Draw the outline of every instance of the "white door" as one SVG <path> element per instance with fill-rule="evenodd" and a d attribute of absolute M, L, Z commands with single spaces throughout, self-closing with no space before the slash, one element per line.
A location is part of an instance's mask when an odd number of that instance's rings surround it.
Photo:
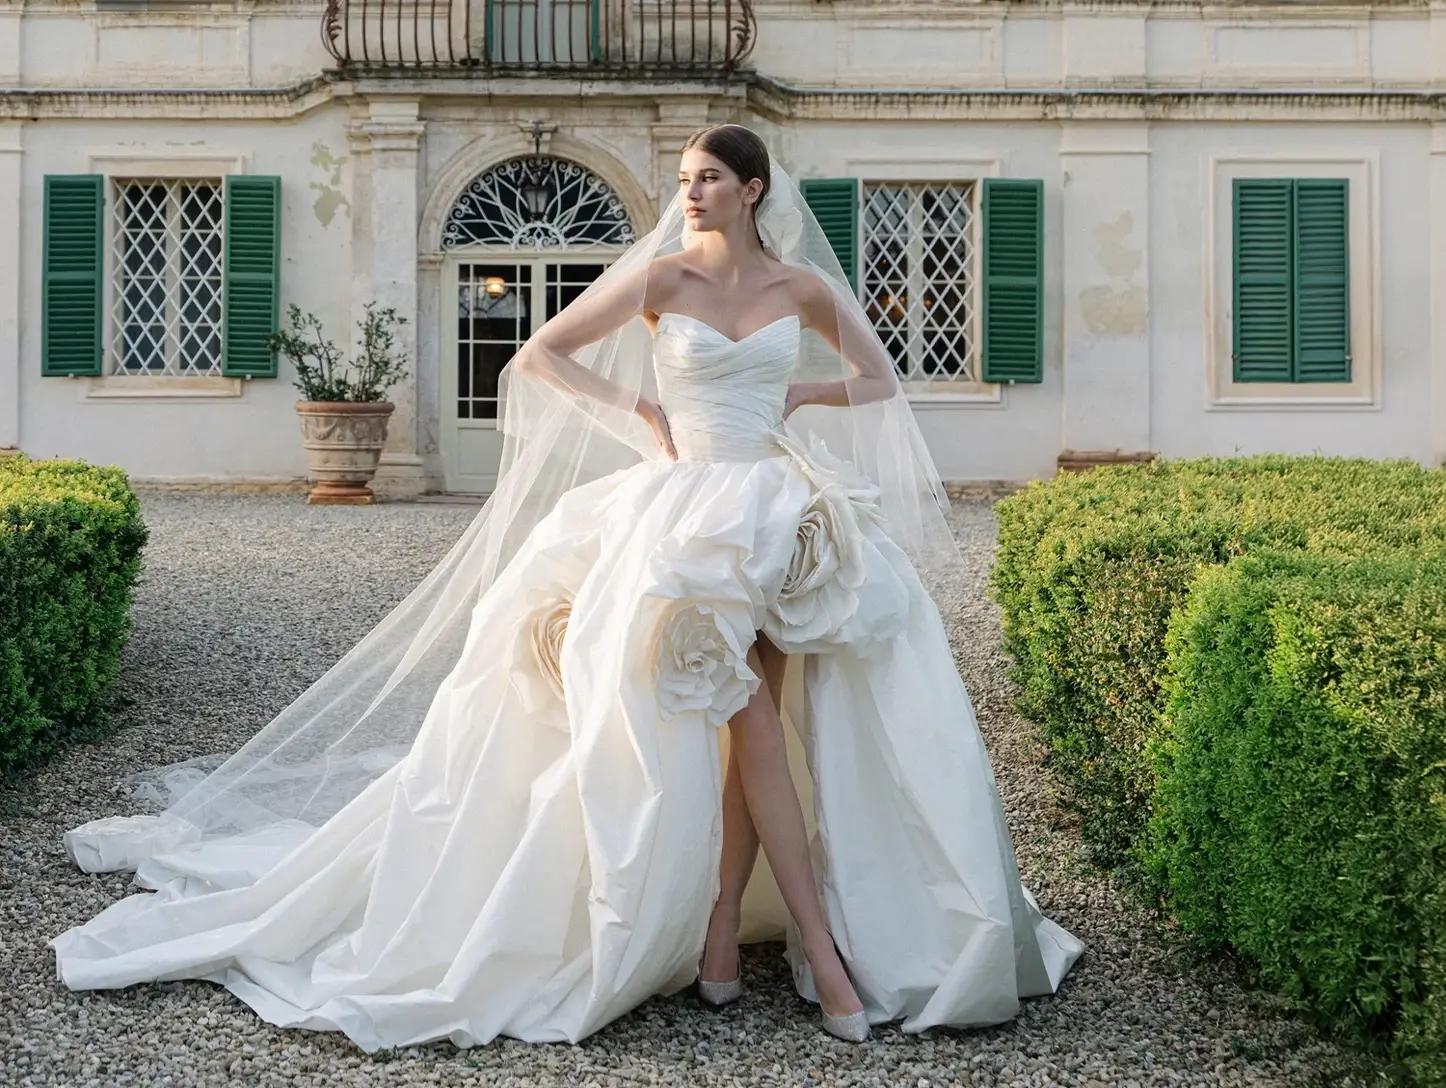
<path fill-rule="evenodd" d="M 448 492 L 486 494 L 495 486 L 503 439 L 497 428 L 497 374 L 533 332 L 581 293 L 617 255 L 592 249 L 588 253 L 510 254 L 472 251 L 448 258 L 444 275 L 443 354 L 441 363 L 442 449 Z"/>

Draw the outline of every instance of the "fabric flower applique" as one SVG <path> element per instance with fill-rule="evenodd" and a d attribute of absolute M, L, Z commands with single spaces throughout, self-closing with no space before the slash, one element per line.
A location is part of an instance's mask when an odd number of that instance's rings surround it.
<path fill-rule="evenodd" d="M 715 727 L 724 725 L 739 710 L 743 708 L 762 682 L 747 662 L 747 648 L 736 633 L 738 622 L 752 628 L 746 607 L 738 606 L 739 614 L 730 620 L 724 603 L 685 597 L 667 599 L 656 627 L 657 641 L 652 673 L 660 706 L 665 713 L 675 717 L 693 711 L 703 710 L 704 720 Z"/>
<path fill-rule="evenodd" d="M 556 583 L 534 588 L 530 595 L 532 599 L 517 632 L 509 675 L 527 711 L 546 718 L 563 729 L 567 729 L 565 714 L 560 716 L 560 705 L 566 705 L 561 666 L 561 653 L 571 613 L 573 597 L 567 588 Z"/>
<path fill-rule="evenodd" d="M 811 434 L 807 447 L 782 431 L 774 433 L 779 445 L 792 456 L 813 490 L 800 516 L 791 557 L 780 591 L 765 613 L 763 629 L 779 648 L 793 652 L 821 652 L 846 643 L 859 647 L 892 636 L 904 625 L 910 594 L 872 536 L 868 530 L 884 523 L 877 486 L 848 462 L 833 455 L 819 437 Z"/>

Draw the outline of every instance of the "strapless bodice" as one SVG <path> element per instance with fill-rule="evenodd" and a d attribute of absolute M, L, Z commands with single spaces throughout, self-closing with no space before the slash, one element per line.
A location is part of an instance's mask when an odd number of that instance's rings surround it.
<path fill-rule="evenodd" d="M 781 424 L 789 381 L 799 350 L 800 327 L 797 315 L 787 315 L 735 341 L 697 318 L 668 310 L 660 314 L 654 345 L 654 364 L 659 397 L 680 460 L 751 461 L 782 454 L 773 437 Z"/>

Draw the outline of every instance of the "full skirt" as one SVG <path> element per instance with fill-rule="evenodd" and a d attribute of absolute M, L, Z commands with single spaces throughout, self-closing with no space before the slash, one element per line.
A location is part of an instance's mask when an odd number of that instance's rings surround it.
<path fill-rule="evenodd" d="M 656 994 L 672 994 L 694 981 L 718 884 L 729 719 L 763 683 L 746 661 L 759 630 L 788 652 L 780 711 L 826 917 L 871 1023 L 900 1019 L 903 1031 L 997 1023 L 1017 1014 L 1021 998 L 1054 992 L 1083 946 L 1043 914 L 1019 877 L 991 766 L 937 608 L 905 557 L 863 512 L 822 491 L 794 456 L 751 461 L 648 461 L 568 491 L 476 603 L 460 659 L 440 686 L 409 752 L 320 827 L 276 825 L 236 839 L 150 852 L 135 863 L 138 891 L 53 939 L 59 978 L 73 990 L 196 977 L 222 984 L 273 1025 L 343 1032 L 365 1051 L 442 1039 L 467 1047 L 504 1035 L 530 1041 L 579 1041 Z M 798 994 L 818 1000 L 796 932 L 761 851 L 745 897 L 742 940 L 782 939 Z M 118 868 L 126 833 L 106 819 L 67 832 L 65 847 L 83 869 Z"/>

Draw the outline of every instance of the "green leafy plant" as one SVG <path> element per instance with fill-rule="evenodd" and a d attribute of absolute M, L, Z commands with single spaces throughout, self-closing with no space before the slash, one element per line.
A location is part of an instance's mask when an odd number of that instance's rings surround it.
<path fill-rule="evenodd" d="M 10 780 L 73 741 L 95 739 L 111 729 L 111 688 L 119 670 L 120 654 L 131 630 L 130 609 L 148 535 L 137 498 L 123 469 L 65 459 L 33 460 L 23 455 L 0 459 L 0 763 L 0 779 Z"/>
<path fill-rule="evenodd" d="M 394 307 L 378 308 L 376 301 L 365 304 L 363 318 L 356 323 L 360 331 L 360 345 L 351 363 L 344 362 L 342 350 L 324 336 L 321 321 L 310 311 L 303 312 L 293 303 L 288 306 L 289 329 L 279 330 L 268 337 L 269 347 L 286 355 L 296 368 L 297 377 L 292 383 L 308 401 L 333 402 L 382 402 L 387 391 L 405 376 L 406 355 L 395 351 L 395 327 L 406 324 L 406 318 L 397 315 Z"/>

